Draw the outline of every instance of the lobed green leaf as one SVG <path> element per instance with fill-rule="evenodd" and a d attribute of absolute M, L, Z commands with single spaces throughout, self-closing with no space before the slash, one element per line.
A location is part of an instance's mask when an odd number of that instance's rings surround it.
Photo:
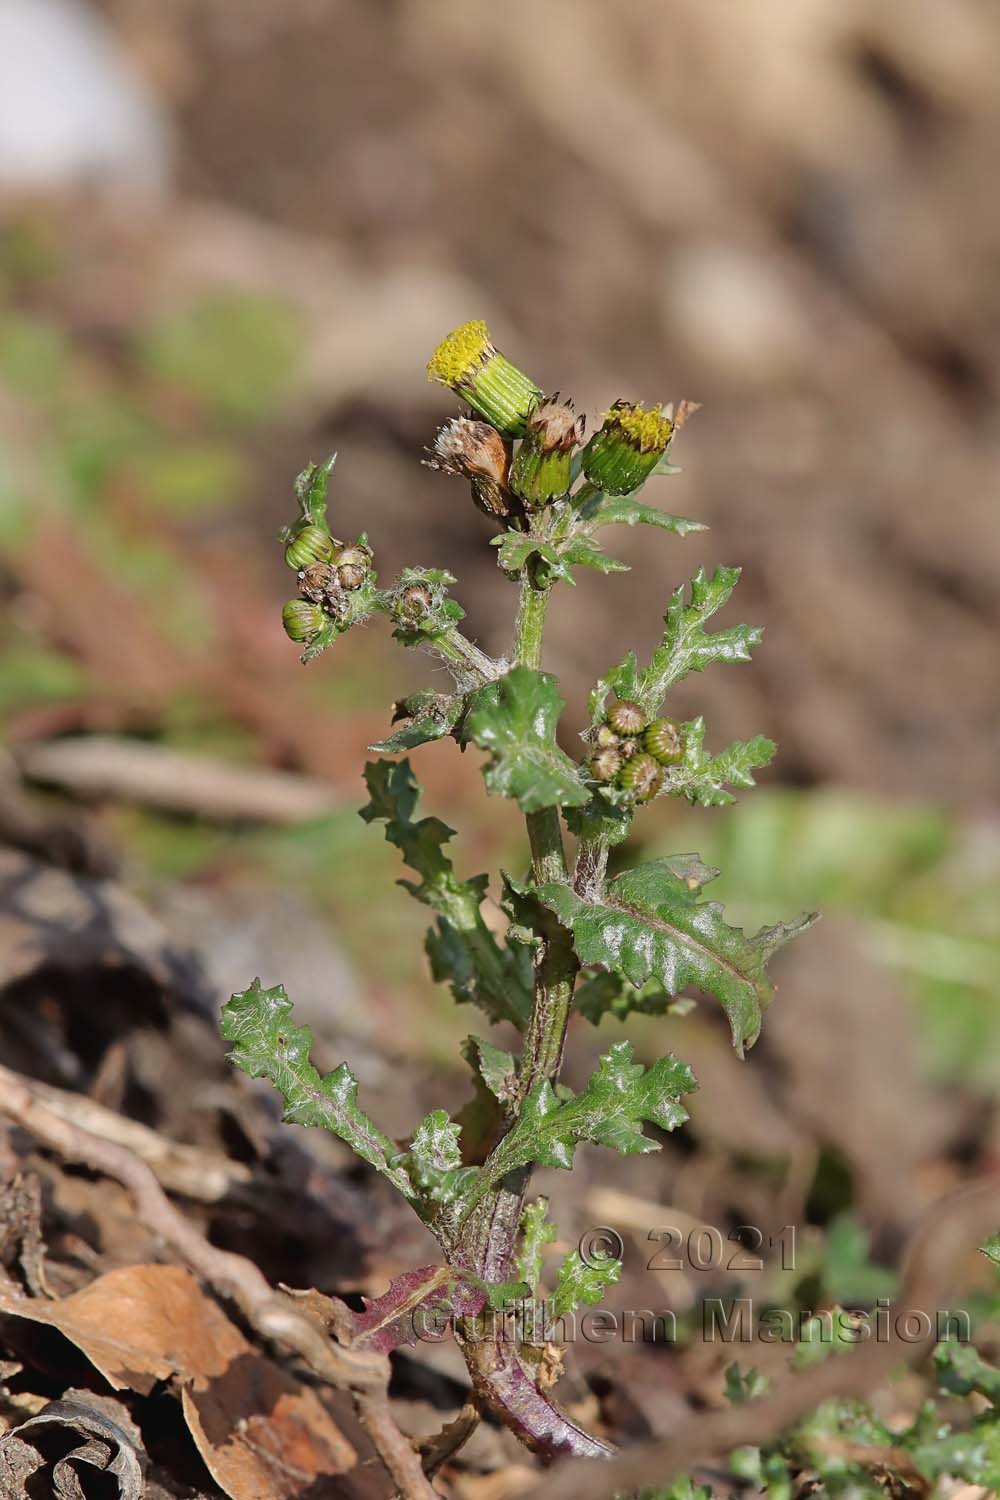
<path fill-rule="evenodd" d="M 551 1319 L 557 1319 L 575 1311 L 579 1307 L 596 1305 L 602 1301 L 606 1287 L 618 1283 L 623 1263 L 616 1258 L 599 1259 L 590 1264 L 584 1261 L 577 1250 L 572 1250 L 564 1259 L 557 1274 L 557 1282 L 547 1310 Z"/>
<path fill-rule="evenodd" d="M 459 1201 L 478 1174 L 478 1168 L 463 1166 L 459 1144 L 460 1126 L 450 1120 L 447 1111 L 439 1108 L 426 1116 L 414 1134 L 408 1150 L 400 1159 L 400 1163 L 408 1172 L 424 1199 L 434 1204 L 451 1205 Z"/>
<path fill-rule="evenodd" d="M 762 637 L 761 628 L 739 625 L 710 633 L 704 626 L 728 601 L 740 576 L 741 569 L 720 566 L 710 578 L 700 568 L 690 583 L 690 602 L 686 601 L 684 585 L 675 590 L 665 616 L 665 628 L 661 643 L 654 653 L 649 667 L 640 671 L 634 652 L 598 682 L 591 696 L 591 712 L 595 723 L 600 719 L 605 699 L 612 690 L 620 697 L 639 701 L 651 716 L 656 713 L 670 688 L 692 672 L 699 672 L 715 662 L 745 662 Z"/>
<path fill-rule="evenodd" d="M 536 1290 L 542 1274 L 544 1246 L 553 1242 L 557 1235 L 556 1227 L 548 1218 L 548 1199 L 541 1196 L 524 1207 L 520 1220 L 521 1240 L 516 1260 L 516 1266 L 520 1280 L 527 1284 L 533 1294 Z"/>
<path fill-rule="evenodd" d="M 632 1045 L 625 1041 L 615 1044 L 601 1060 L 581 1094 L 562 1100 L 547 1080 L 537 1084 L 525 1098 L 519 1118 L 484 1165 L 470 1204 L 509 1174 L 532 1163 L 570 1169 L 576 1144 L 582 1141 L 608 1146 L 625 1154 L 645 1153 L 658 1149 L 657 1143 L 643 1134 L 643 1122 L 653 1123 L 665 1130 L 672 1130 L 689 1118 L 680 1098 L 698 1087 L 690 1068 L 671 1055 L 659 1059 L 648 1069 L 632 1061 Z"/>
<path fill-rule="evenodd" d="M 414 897 L 438 913 L 438 925 L 427 934 L 426 946 L 434 979 L 448 982 L 457 1001 L 480 1004 L 492 1021 L 508 1020 L 523 1030 L 531 1013 L 532 993 L 530 961 L 519 946 L 500 945 L 483 920 L 480 908 L 488 886 L 485 874 L 460 881 L 444 849 L 455 831 L 436 816 L 413 820 L 420 792 L 408 760 L 394 762 L 382 760 L 366 765 L 365 776 L 371 799 L 360 815 L 368 822 L 385 821 L 385 838 L 402 852 L 405 862 L 421 876 L 420 882 L 399 881 Z"/>
<path fill-rule="evenodd" d="M 705 867 L 695 854 L 650 862 L 626 871 L 608 883 L 597 900 L 586 900 L 568 885 L 552 883 L 539 888 L 538 896 L 572 932 L 575 950 L 582 964 L 599 966 L 621 974 L 636 988 L 656 979 L 670 997 L 691 984 L 720 1000 L 729 1019 L 734 1045 L 740 1056 L 759 1036 L 762 1013 L 773 997 L 773 987 L 766 973 L 766 963 L 778 948 L 807 928 L 815 918 L 811 916 L 763 929 L 751 938 L 725 922 L 721 904 L 699 900 L 701 889 L 718 873 Z"/>
<path fill-rule="evenodd" d="M 492 757 L 483 772 L 488 792 L 516 799 L 526 814 L 548 807 L 581 806 L 591 798 L 576 765 L 556 743 L 555 730 L 563 705 L 554 676 L 519 665 L 497 680 L 483 685 L 469 696 L 462 732 L 464 742 L 473 742 Z"/>
<path fill-rule="evenodd" d="M 692 803 L 706 807 L 730 804 L 737 800 L 726 788 L 727 784 L 742 790 L 756 786 L 753 772 L 769 764 L 776 751 L 775 743 L 761 734 L 747 741 L 735 741 L 714 757 L 704 750 L 705 722 L 701 716 L 680 726 L 683 751 L 681 762 L 670 768 L 664 789 L 670 794 L 682 796 Z"/>
<path fill-rule="evenodd" d="M 357 1155 L 381 1172 L 399 1191 L 412 1200 L 417 1196 L 414 1184 L 405 1168 L 399 1164 L 397 1147 L 357 1105 L 358 1082 L 345 1062 L 322 1078 L 309 1059 L 313 1038 L 309 1026 L 296 1026 L 290 1020 L 292 1005 L 282 984 L 264 990 L 257 977 L 246 991 L 235 993 L 222 1009 L 222 1036 L 234 1044 L 230 1060 L 252 1077 L 268 1077 L 285 1100 L 284 1119 L 291 1123 L 323 1127 L 344 1140 Z"/>

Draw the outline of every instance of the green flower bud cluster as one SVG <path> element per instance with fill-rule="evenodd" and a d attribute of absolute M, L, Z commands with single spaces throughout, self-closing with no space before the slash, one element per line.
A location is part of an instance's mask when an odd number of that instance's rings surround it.
<path fill-rule="evenodd" d="M 679 762 L 683 753 L 678 725 L 671 719 L 664 717 L 651 720 L 641 705 L 631 700 L 622 699 L 614 703 L 593 735 L 594 748 L 589 763 L 594 780 L 627 792 L 639 802 L 651 801 L 663 787 L 666 768 Z"/>
<path fill-rule="evenodd" d="M 286 634 L 294 641 L 309 644 L 331 623 L 342 628 L 352 622 L 352 597 L 367 584 L 374 584 L 371 549 L 363 535 L 354 543 L 346 544 L 330 535 L 323 527 L 310 521 L 302 521 L 286 536 L 284 562 L 297 573 L 300 598 L 286 602 L 281 616 Z"/>
<path fill-rule="evenodd" d="M 482 421 L 459 416 L 441 428 L 431 452 L 430 466 L 469 478 L 477 505 L 488 514 L 504 520 L 544 506 L 566 494 L 573 482 L 572 453 L 583 440 L 585 419 L 574 412 L 571 402 L 560 403 L 558 395 L 546 400 L 540 387 L 494 348 L 484 322 L 475 319 L 450 333 L 441 343 L 428 364 L 429 378 L 447 386 L 463 399 Z M 514 454 L 513 439 L 523 439 Z"/>
<path fill-rule="evenodd" d="M 475 503 L 490 516 L 517 524 L 530 512 L 540 510 L 568 494 L 580 467 L 589 484 L 610 496 L 624 496 L 638 489 L 660 464 L 675 432 L 695 403 L 683 403 L 675 418 L 674 409 L 615 401 L 574 463 L 574 452 L 584 443 L 585 419 L 557 394 L 545 399 L 539 386 L 495 349 L 484 322 L 475 319 L 454 330 L 440 344 L 428 364 L 429 378 L 449 387 L 469 405 L 477 417 L 455 417 L 441 429 L 430 452 L 429 466 L 470 479 Z"/>

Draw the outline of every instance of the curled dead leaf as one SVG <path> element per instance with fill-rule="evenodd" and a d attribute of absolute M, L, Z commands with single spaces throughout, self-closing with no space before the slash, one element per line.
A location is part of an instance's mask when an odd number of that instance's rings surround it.
<path fill-rule="evenodd" d="M 115 1500 L 142 1500 L 144 1459 L 140 1435 L 125 1408 L 118 1402 L 84 1391 L 70 1391 L 0 1438 L 0 1492 L 6 1500 L 27 1500 L 35 1495 L 50 1494 L 54 1500 L 87 1500 L 113 1496 Z"/>
<path fill-rule="evenodd" d="M 179 1383 L 187 1425 L 210 1473 L 233 1500 L 294 1500 L 320 1477 L 342 1474 L 356 1462 L 355 1452 L 313 1390 L 299 1384 L 288 1372 L 256 1351 L 185 1268 L 175 1266 L 139 1265 L 112 1270 L 78 1292 L 55 1302 L 32 1299 L 0 1290 L 0 1313 L 56 1328 L 78 1348 L 113 1387 L 149 1394 L 159 1381 Z"/>

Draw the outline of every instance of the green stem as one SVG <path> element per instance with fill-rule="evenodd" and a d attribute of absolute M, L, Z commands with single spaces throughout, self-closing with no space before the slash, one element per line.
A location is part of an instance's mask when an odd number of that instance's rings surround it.
<path fill-rule="evenodd" d="M 454 666 L 472 675 L 481 683 L 494 680 L 501 675 L 501 665 L 477 647 L 456 629 L 424 638 L 426 646 L 441 657 L 450 666 Z"/>
<path fill-rule="evenodd" d="M 519 1095 L 522 1100 L 541 1082 L 554 1079 L 560 1069 L 573 992 L 579 967 L 569 934 L 553 921 L 546 930 L 536 966 L 533 1010 L 525 1037 L 519 1079 Z M 468 1253 L 488 1280 L 502 1280 L 507 1275 L 514 1250 L 523 1200 L 530 1178 L 530 1167 L 521 1169 L 490 1191 L 472 1214 L 469 1226 Z M 532 879 L 535 884 L 566 880 L 568 875 L 558 808 L 548 808 L 525 816 L 532 859 Z M 527 569 L 522 581 L 515 635 L 515 654 L 517 664 L 540 670 L 549 588 L 539 587 Z M 489 1174 L 489 1161 L 482 1170 Z"/>
<path fill-rule="evenodd" d="M 609 848 L 607 839 L 582 840 L 579 844 L 573 878 L 574 891 L 585 899 L 597 899 L 602 888 L 607 867 Z"/>
<path fill-rule="evenodd" d="M 551 588 L 536 585 L 529 568 L 521 581 L 518 613 L 515 625 L 515 655 L 518 664 L 537 670 L 541 668 L 543 638 Z"/>

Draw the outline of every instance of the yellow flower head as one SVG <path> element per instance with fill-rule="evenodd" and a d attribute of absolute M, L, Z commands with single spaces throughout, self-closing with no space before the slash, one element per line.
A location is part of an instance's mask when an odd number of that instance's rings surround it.
<path fill-rule="evenodd" d="M 662 411 L 659 405 L 646 408 L 639 404 L 630 405 L 624 402 L 617 402 L 604 416 L 606 427 L 615 426 L 639 453 L 664 452 L 673 432 L 673 423 Z"/>
<path fill-rule="evenodd" d="M 449 387 L 500 433 L 508 437 L 520 437 L 524 434 L 526 417 L 542 398 L 542 391 L 527 375 L 509 362 L 493 345 L 484 320 L 472 320 L 452 331 L 437 348 L 427 366 L 430 379 Z"/>
<path fill-rule="evenodd" d="M 428 378 L 456 390 L 494 351 L 485 322 L 481 320 L 471 320 L 452 331 L 438 346 L 428 364 Z"/>

